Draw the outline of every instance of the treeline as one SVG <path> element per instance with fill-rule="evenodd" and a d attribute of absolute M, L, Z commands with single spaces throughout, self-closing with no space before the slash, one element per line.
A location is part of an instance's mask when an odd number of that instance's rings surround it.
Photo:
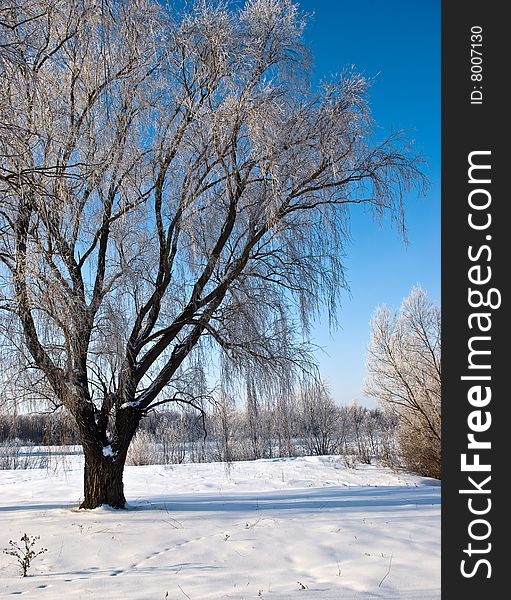
<path fill-rule="evenodd" d="M 42 446 L 51 445 L 75 445 L 80 444 L 78 430 L 71 416 L 63 410 L 51 413 L 0 413 L 0 443 L 16 440 Z"/>
<path fill-rule="evenodd" d="M 390 464 L 396 462 L 394 438 L 395 419 L 386 415 L 380 409 L 368 409 L 354 403 L 348 406 L 337 406 L 327 394 L 301 398 L 300 402 L 288 403 L 283 401 L 272 406 L 257 406 L 249 404 L 243 408 L 236 407 L 235 403 L 226 397 L 202 413 L 189 409 L 149 413 L 143 420 L 141 427 L 130 448 L 129 462 L 136 465 L 190 462 L 231 461 L 311 455 L 343 454 L 348 461 L 370 462 L 374 456 Z M 0 414 L 0 443 L 18 440 L 22 443 L 41 445 L 74 445 L 80 443 L 78 432 L 71 418 L 63 410 L 48 414 Z"/>
<path fill-rule="evenodd" d="M 166 463 L 252 460 L 262 458 L 276 458 L 306 455 L 342 454 L 348 462 L 359 462 L 370 463 L 374 457 L 390 465 L 398 464 L 394 435 L 396 427 L 395 417 L 389 416 L 378 409 L 368 409 L 354 403 L 348 406 L 337 406 L 327 394 L 310 396 L 304 395 L 299 402 L 288 403 L 283 401 L 264 407 L 248 404 L 240 410 L 228 397 L 218 401 L 212 410 L 201 415 L 188 411 L 153 414 L 147 417 L 130 447 L 128 462 L 136 465 Z"/>

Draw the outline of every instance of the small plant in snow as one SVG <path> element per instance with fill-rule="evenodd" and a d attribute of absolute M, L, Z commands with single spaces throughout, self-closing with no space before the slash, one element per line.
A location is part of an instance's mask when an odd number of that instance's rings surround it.
<path fill-rule="evenodd" d="M 40 538 L 40 536 L 29 536 L 28 534 L 24 533 L 20 540 L 25 545 L 21 546 L 18 543 L 11 540 L 9 542 L 10 547 L 3 550 L 3 552 L 8 555 L 14 556 L 17 560 L 21 568 L 22 576 L 26 577 L 29 569 L 34 558 L 48 551 L 45 547 L 37 551 L 34 548 L 35 544 Z"/>

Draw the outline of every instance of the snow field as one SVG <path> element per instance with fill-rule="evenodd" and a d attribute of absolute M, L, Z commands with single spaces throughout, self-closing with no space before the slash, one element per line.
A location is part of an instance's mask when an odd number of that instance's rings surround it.
<path fill-rule="evenodd" d="M 436 600 L 440 598 L 440 489 L 438 482 L 370 465 L 347 470 L 339 457 L 306 457 L 233 463 L 230 467 L 221 463 L 126 467 L 125 486 L 130 509 L 118 512 L 105 507 L 91 511 L 77 510 L 83 477 L 77 457 L 74 469 L 52 472 L 42 470 L 0 471 L 0 547 L 7 547 L 9 539 L 18 539 L 25 533 L 41 536 L 39 543 L 49 551 L 34 560 L 29 577 L 21 578 L 13 558 L 0 554 L 0 598 L 24 597 L 45 600 L 83 599 L 106 600 L 218 600 L 222 599 L 321 600 Z"/>

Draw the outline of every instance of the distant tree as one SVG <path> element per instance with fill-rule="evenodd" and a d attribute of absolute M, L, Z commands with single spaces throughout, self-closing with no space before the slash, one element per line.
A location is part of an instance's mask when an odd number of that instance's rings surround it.
<path fill-rule="evenodd" d="M 305 435 L 305 442 L 308 453 L 315 455 L 325 455 L 337 453 L 345 443 L 348 430 L 347 412 L 335 404 L 327 388 L 320 384 L 313 384 L 303 388 L 300 393 L 300 405 L 301 427 Z"/>
<path fill-rule="evenodd" d="M 221 394 L 214 404 L 214 433 L 217 444 L 218 454 L 219 461 L 231 462 L 235 457 L 234 448 L 236 428 L 236 419 L 235 404 L 232 398 L 226 394 Z"/>
<path fill-rule="evenodd" d="M 266 427 L 264 432 L 268 434 L 270 430 L 275 439 L 267 439 L 265 445 L 267 449 L 272 449 L 272 442 L 276 442 L 276 450 L 278 456 L 293 456 L 295 453 L 293 439 L 296 434 L 296 403 L 295 398 L 289 392 L 281 395 L 274 403 L 271 413 L 270 418 L 272 422 L 270 428 Z"/>
<path fill-rule="evenodd" d="M 356 457 L 362 462 L 370 465 L 371 461 L 370 447 L 369 447 L 366 424 L 370 416 L 370 410 L 364 406 L 360 406 L 355 400 L 348 406 L 348 416 L 352 431 L 355 447 L 353 448 L 356 452 Z"/>
<path fill-rule="evenodd" d="M 429 302 L 426 293 L 419 287 L 415 287 L 408 298 L 404 300 L 399 311 L 395 312 L 385 307 L 379 308 L 373 317 L 371 339 L 367 362 L 368 376 L 366 392 L 377 399 L 382 406 L 396 414 L 399 418 L 397 430 L 398 441 L 405 461 L 409 468 L 426 476 L 441 477 L 441 368 L 440 364 L 441 348 L 441 320 L 439 307 Z"/>
<path fill-rule="evenodd" d="M 84 509 L 102 505 L 125 507 L 122 475 L 128 448 L 143 416 L 160 403 L 179 402 L 197 407 L 207 395 L 212 363 L 217 362 L 224 389 L 246 379 L 257 382 L 261 397 L 280 397 L 283 385 L 293 385 L 293 373 L 311 370 L 312 360 L 306 335 L 310 322 L 324 303 L 334 315 L 338 293 L 344 285 L 342 259 L 348 228 L 348 208 L 363 204 L 380 217 L 386 214 L 403 230 L 403 193 L 421 180 L 418 162 L 399 133 L 377 143 L 367 102 L 367 80 L 350 71 L 313 93 L 310 83 L 310 56 L 302 41 L 304 18 L 289 0 L 250 0 L 243 6 L 201 1 L 180 16 L 155 0 L 106 1 L 78 0 L 10 0 L 0 20 L 0 168 L 0 307 L 5 316 L 2 328 L 5 346 L 26 373 L 35 372 L 45 380 L 30 388 L 57 405 L 63 405 L 75 418 L 85 453 Z"/>

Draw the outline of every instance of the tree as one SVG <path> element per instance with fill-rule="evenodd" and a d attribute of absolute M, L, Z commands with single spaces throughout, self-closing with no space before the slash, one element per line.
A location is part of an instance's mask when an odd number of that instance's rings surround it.
<path fill-rule="evenodd" d="M 322 384 L 314 384 L 307 386 L 300 391 L 301 427 L 305 434 L 305 440 L 308 453 L 315 455 L 327 455 L 339 452 L 345 443 L 348 429 L 347 412 L 333 401 L 328 389 Z"/>
<path fill-rule="evenodd" d="M 26 373 L 34 371 L 44 377 L 42 396 L 67 409 L 76 421 L 85 453 L 84 508 L 125 505 L 122 475 L 128 447 L 144 414 L 162 403 L 179 402 L 196 407 L 208 395 L 211 376 L 217 374 L 223 388 L 257 384 L 262 396 L 281 395 L 283 385 L 293 385 L 294 373 L 313 370 L 309 343 L 302 342 L 319 307 L 326 304 L 334 316 L 339 291 L 344 285 L 342 262 L 350 206 L 360 204 L 370 208 L 378 218 L 387 215 L 403 230 L 403 193 L 421 181 L 420 163 L 400 133 L 376 143 L 367 102 L 367 80 L 350 70 L 317 91 L 310 91 L 310 56 L 302 41 L 304 18 L 288 0 L 250 0 L 240 9 L 202 0 L 180 16 L 153 0 L 103 0 L 11 0 L 0 21 L 2 40 L 0 106 L 1 139 L 0 152 L 0 301 L 6 344 Z"/>
<path fill-rule="evenodd" d="M 236 421 L 235 404 L 232 398 L 222 393 L 215 403 L 214 410 L 214 422 L 215 436 L 217 443 L 218 452 L 219 456 L 219 460 L 230 463 L 234 458 L 234 452 L 233 445 L 235 437 L 236 425 Z"/>
<path fill-rule="evenodd" d="M 371 338 L 367 361 L 368 377 L 365 391 L 398 416 L 397 438 L 405 461 L 409 468 L 427 476 L 440 477 L 441 473 L 441 320 L 439 307 L 429 302 L 426 293 L 419 287 L 415 287 L 409 297 L 404 300 L 398 313 L 385 307 L 379 308 L 373 316 Z"/>

